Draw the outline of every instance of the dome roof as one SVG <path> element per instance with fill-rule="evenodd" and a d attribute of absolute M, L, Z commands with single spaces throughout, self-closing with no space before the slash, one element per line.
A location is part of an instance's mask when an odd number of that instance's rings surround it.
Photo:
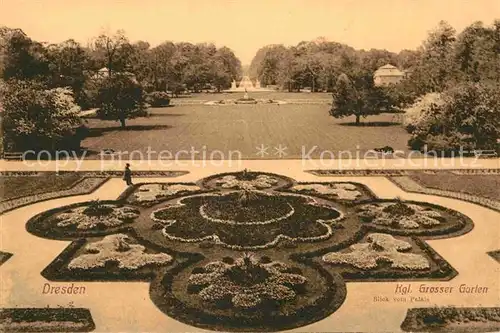
<path fill-rule="evenodd" d="M 375 71 L 374 76 L 404 76 L 405 74 L 396 67 L 390 64 L 387 64 L 379 68 Z"/>

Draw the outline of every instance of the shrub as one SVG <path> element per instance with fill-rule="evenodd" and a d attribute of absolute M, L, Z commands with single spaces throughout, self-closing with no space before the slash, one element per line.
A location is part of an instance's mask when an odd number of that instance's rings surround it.
<path fill-rule="evenodd" d="M 496 149 L 497 140 L 500 136 L 500 91 L 499 86 L 494 84 L 464 83 L 444 92 L 437 103 L 429 100 L 417 102 L 410 114 L 406 123 L 407 130 L 413 135 L 408 143 L 412 149 L 423 150 L 427 145 L 427 150 L 431 150 L 448 153 L 456 151 L 462 147 L 468 150 L 475 149 Z"/>
<path fill-rule="evenodd" d="M 99 89 L 101 82 L 94 80 L 86 80 L 82 88 L 82 90 L 78 97 L 77 101 L 79 106 L 84 110 L 93 108 L 97 108 L 99 104 L 98 103 Z"/>
<path fill-rule="evenodd" d="M 75 104 L 72 91 L 66 88 L 47 89 L 42 85 L 37 83 L 24 81 L 10 81 L 3 85 L 0 90 L 4 110 L 3 115 L 3 130 L 5 150 L 24 150 L 31 149 L 38 150 L 42 149 L 51 150 L 62 148 L 78 149 L 81 138 L 77 138 L 76 129 L 82 125 L 79 115 L 80 108 Z"/>
<path fill-rule="evenodd" d="M 425 95 L 420 97 L 415 103 L 405 110 L 403 124 L 406 129 L 409 133 L 413 133 L 417 128 L 422 126 L 430 122 L 430 117 L 434 112 L 436 108 L 443 104 L 443 98 L 441 94 L 437 93 L 429 93 Z"/>
<path fill-rule="evenodd" d="M 113 210 L 114 209 L 110 206 L 102 204 L 99 200 L 94 200 L 89 203 L 89 204 L 83 211 L 83 213 L 89 216 L 102 216 L 110 214 Z"/>
<path fill-rule="evenodd" d="M 161 107 L 168 106 L 170 103 L 170 98 L 168 94 L 168 93 L 160 91 L 156 91 L 149 93 L 146 98 L 146 101 L 153 107 Z"/>

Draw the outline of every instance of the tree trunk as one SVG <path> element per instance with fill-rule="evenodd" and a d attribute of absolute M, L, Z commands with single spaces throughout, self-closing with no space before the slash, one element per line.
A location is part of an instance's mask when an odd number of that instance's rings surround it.
<path fill-rule="evenodd" d="M 356 115 L 356 125 L 359 125 L 360 123 L 360 115 Z"/>
<path fill-rule="evenodd" d="M 125 128 L 126 126 L 126 121 L 125 117 L 121 117 L 119 120 L 121 125 L 121 128 Z"/>

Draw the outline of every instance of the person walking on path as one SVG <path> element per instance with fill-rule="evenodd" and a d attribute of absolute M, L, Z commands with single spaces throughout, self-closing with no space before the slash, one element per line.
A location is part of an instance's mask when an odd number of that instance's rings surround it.
<path fill-rule="evenodd" d="M 131 185 L 133 185 L 132 180 L 131 172 L 130 168 L 130 164 L 128 163 L 127 162 L 124 172 L 123 180 L 127 182 L 125 183 L 130 186 Z"/>

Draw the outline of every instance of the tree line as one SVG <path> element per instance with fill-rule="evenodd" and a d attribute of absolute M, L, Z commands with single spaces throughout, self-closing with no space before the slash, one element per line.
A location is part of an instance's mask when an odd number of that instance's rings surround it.
<path fill-rule="evenodd" d="M 56 44 L 50 44 L 32 39 L 19 29 L 0 27 L 0 107 L 3 111 L 1 117 L 3 134 L 1 148 L 7 151 L 40 150 L 78 150 L 80 142 L 86 134 L 86 129 L 79 115 L 81 109 L 98 108 L 97 116 L 103 119 L 120 121 L 121 127 L 126 127 L 125 120 L 146 114 L 146 102 L 153 106 L 168 105 L 170 98 L 167 91 L 175 95 L 187 89 L 197 92 L 207 88 L 219 90 L 231 87 L 231 81 L 241 77 L 241 65 L 231 49 L 206 43 L 197 44 L 165 42 L 153 47 L 143 41 L 131 43 L 123 31 L 110 34 L 103 33 L 84 46 L 72 39 Z"/>
<path fill-rule="evenodd" d="M 345 44 L 328 41 L 322 38 L 311 41 L 304 41 L 294 46 L 286 47 L 280 44 L 265 46 L 258 50 L 250 65 L 249 71 L 251 79 L 259 79 L 263 85 L 276 85 L 285 90 L 296 91 L 308 86 L 313 92 L 320 91 L 333 91 L 338 76 L 344 74 L 351 76 L 366 74 L 372 75 L 377 68 L 389 63 L 408 66 L 413 60 L 417 51 L 403 50 L 399 55 L 386 50 L 372 49 L 368 51 L 355 49 Z"/>
<path fill-rule="evenodd" d="M 467 27 L 459 34 L 446 22 L 440 22 L 437 28 L 430 32 L 427 38 L 411 57 L 406 59 L 408 74 L 401 83 L 384 87 L 376 87 L 373 83 L 373 78 L 363 74 L 363 70 L 352 71 L 338 75 L 333 91 L 333 100 L 330 114 L 337 118 L 354 115 L 358 124 L 360 118 L 390 110 L 400 110 L 405 113 L 405 128 L 411 135 L 408 145 L 411 149 L 424 151 L 433 150 L 449 155 L 462 150 L 499 150 L 500 124 L 500 20 L 496 20 L 490 27 L 478 21 Z"/>
<path fill-rule="evenodd" d="M 337 118 L 355 116 L 357 125 L 361 123 L 361 118 L 384 112 L 405 112 L 405 126 L 411 137 L 408 144 L 411 149 L 419 150 L 432 149 L 449 154 L 460 149 L 497 149 L 500 136 L 500 20 L 495 20 L 490 26 L 476 21 L 459 33 L 445 21 L 441 21 L 428 35 L 421 45 L 415 50 L 403 50 L 397 53 L 379 49 L 357 50 L 345 44 L 328 41 L 323 38 L 301 42 L 295 46 L 269 45 L 259 49 L 250 66 L 250 76 L 268 85 L 275 85 L 289 91 L 297 91 L 307 86 L 313 91 L 332 91 L 332 107 L 329 114 Z M 393 64 L 405 73 L 405 78 L 398 84 L 386 86 L 375 86 L 373 78 L 374 71 L 386 64 Z"/>
<path fill-rule="evenodd" d="M 146 91 L 170 91 L 177 93 L 184 89 L 200 91 L 208 86 L 220 90 L 231 87 L 231 81 L 241 77 L 241 63 L 232 50 L 226 47 L 217 47 L 213 44 L 205 43 L 195 44 L 184 42 L 175 43 L 167 41 L 153 47 L 146 41 L 131 42 L 122 30 L 112 33 L 104 33 L 94 38 L 85 46 L 71 39 L 57 44 L 49 44 L 33 40 L 21 30 L 0 26 L 0 76 L 6 81 L 13 79 L 20 80 L 35 80 L 43 83 L 48 87 L 69 87 L 73 90 L 76 101 L 84 107 L 92 103 L 92 80 L 88 79 L 101 68 L 107 68 L 110 73 L 132 73 Z"/>
<path fill-rule="evenodd" d="M 426 40 L 416 50 L 403 50 L 398 53 L 391 52 L 384 49 L 358 50 L 345 44 L 329 41 L 324 38 L 301 42 L 294 46 L 287 47 L 281 44 L 267 45 L 258 50 L 249 67 L 251 79 L 259 79 L 263 85 L 276 85 L 288 91 L 296 91 L 307 86 L 313 91 L 333 91 L 338 77 L 343 74 L 351 78 L 372 75 L 376 69 L 386 64 L 391 64 L 408 73 L 409 77 L 405 82 L 405 92 L 410 99 L 432 91 L 442 91 L 448 87 L 465 80 L 474 82 L 485 81 L 498 82 L 500 77 L 500 20 L 496 20 L 492 25 L 488 26 L 481 22 L 476 22 L 467 27 L 459 34 L 446 21 L 441 21 L 435 29 L 430 32 Z"/>

